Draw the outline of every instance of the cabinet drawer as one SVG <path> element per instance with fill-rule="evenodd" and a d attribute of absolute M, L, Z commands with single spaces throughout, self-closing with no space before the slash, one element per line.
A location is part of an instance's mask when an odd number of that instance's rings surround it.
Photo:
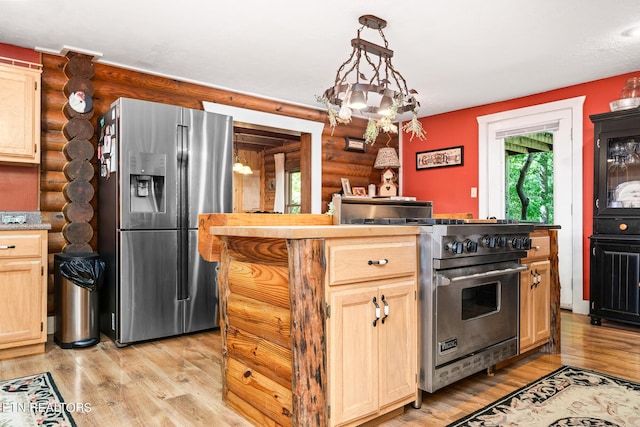
<path fill-rule="evenodd" d="M 4 232 L 0 234 L 0 259 L 7 258 L 40 257 L 42 253 L 42 238 L 40 233 L 27 233 L 23 232 L 17 233 L 12 233 Z"/>
<path fill-rule="evenodd" d="M 327 247 L 329 285 L 336 285 L 410 275 L 416 274 L 417 268 L 417 250 L 415 236 L 402 236 L 389 238 L 353 239 L 337 239 L 328 241 Z"/>
<path fill-rule="evenodd" d="M 550 254 L 550 240 L 548 235 L 543 235 L 539 236 L 535 235 L 531 235 L 531 248 L 528 252 L 527 259 L 522 261 L 525 262 L 530 259 L 548 258 Z"/>

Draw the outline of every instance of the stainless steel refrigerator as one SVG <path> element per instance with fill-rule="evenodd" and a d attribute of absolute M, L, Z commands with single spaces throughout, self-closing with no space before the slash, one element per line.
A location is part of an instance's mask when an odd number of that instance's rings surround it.
<path fill-rule="evenodd" d="M 232 138 L 233 126 L 231 117 L 152 102 L 121 98 L 99 120 L 98 156 L 100 160 L 98 195 L 98 251 L 106 263 L 105 279 L 100 295 L 100 329 L 120 346 L 135 342 L 177 335 L 216 327 L 218 315 L 217 264 L 204 261 L 198 253 L 197 244 L 198 214 L 228 212 L 232 211 Z"/>

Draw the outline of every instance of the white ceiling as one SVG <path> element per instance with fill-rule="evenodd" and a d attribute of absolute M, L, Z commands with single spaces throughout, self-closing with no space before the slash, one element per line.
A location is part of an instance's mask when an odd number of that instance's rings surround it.
<path fill-rule="evenodd" d="M 160 0 L 116 0 L 99 2 L 83 0 L 0 0 L 0 42 L 58 53 L 65 46 L 101 54 L 102 62 L 321 109 L 315 98 L 333 83 L 337 69 L 351 54 L 350 40 L 355 37 L 361 15 L 372 14 L 387 20 L 388 25 L 384 32 L 394 55 L 393 64 L 404 76 L 410 89 L 416 89 L 421 106 L 419 116 L 431 115 L 518 97 L 625 73 L 640 70 L 640 38 L 621 37 L 621 31 L 640 24 L 640 0 L 333 0 L 311 1 L 289 0 L 239 0 L 231 1 L 183 0 L 179 2 Z M 375 30 L 363 30 L 362 37 L 379 44 L 380 40 Z"/>

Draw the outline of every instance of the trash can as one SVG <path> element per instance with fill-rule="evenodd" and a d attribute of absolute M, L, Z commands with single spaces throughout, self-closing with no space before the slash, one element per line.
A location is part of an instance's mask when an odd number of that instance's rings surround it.
<path fill-rule="evenodd" d="M 86 347 L 94 345 L 100 341 L 99 318 L 99 289 L 104 278 L 105 263 L 97 253 L 62 253 L 54 255 L 54 287 L 55 327 L 54 340 L 60 347 L 65 349 Z"/>

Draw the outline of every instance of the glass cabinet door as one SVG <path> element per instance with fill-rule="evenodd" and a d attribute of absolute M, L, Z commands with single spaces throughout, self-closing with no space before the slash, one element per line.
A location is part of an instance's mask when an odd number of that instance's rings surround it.
<path fill-rule="evenodd" d="M 606 168 L 604 171 L 604 179 L 600 183 L 606 190 L 606 208 L 640 208 L 640 135 L 634 136 L 610 137 L 600 141 L 602 154 L 606 154 Z M 600 203 L 604 202 L 601 198 Z"/>

